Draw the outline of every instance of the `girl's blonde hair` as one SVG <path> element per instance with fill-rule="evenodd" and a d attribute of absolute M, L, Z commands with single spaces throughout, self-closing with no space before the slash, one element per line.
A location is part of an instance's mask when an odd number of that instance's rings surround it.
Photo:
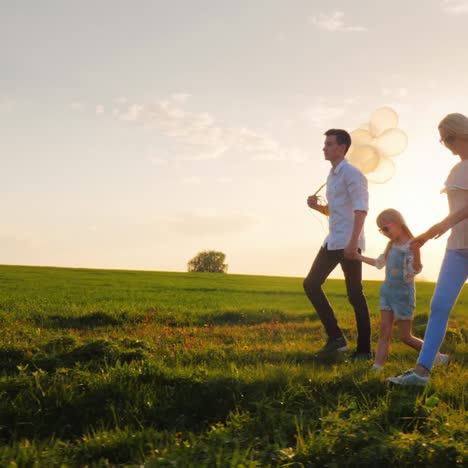
<path fill-rule="evenodd" d="M 459 135 L 468 135 L 468 117 L 460 113 L 451 113 L 444 117 L 440 122 L 438 128 L 443 128 L 452 133 Z"/>
<path fill-rule="evenodd" d="M 393 223 L 399 225 L 408 235 L 411 239 L 415 237 L 410 230 L 402 214 L 398 210 L 390 208 L 383 211 L 377 216 L 376 222 L 379 228 L 387 224 Z M 393 241 L 390 240 L 387 245 L 386 249 L 384 253 L 386 259 L 389 251 L 393 244 Z"/>

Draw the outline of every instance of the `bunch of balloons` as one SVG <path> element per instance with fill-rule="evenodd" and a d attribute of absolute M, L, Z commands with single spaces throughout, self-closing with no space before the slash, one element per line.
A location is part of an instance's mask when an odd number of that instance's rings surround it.
<path fill-rule="evenodd" d="M 371 114 L 369 122 L 363 125 L 350 133 L 352 140 L 352 144 L 346 156 L 349 162 L 361 170 L 366 176 L 370 182 L 377 183 L 384 183 L 393 177 L 395 170 L 395 165 L 392 158 L 402 153 L 406 148 L 408 141 L 407 134 L 397 127 L 398 123 L 398 116 L 396 112 L 389 107 L 383 107 L 376 110 Z"/>

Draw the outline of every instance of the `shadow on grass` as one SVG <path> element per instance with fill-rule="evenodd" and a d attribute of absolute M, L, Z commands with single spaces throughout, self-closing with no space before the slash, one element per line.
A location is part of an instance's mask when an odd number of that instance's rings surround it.
<path fill-rule="evenodd" d="M 43 351 L 39 350 L 33 355 L 20 348 L 10 347 L 0 348 L 0 372 L 10 375 L 19 374 L 23 368 L 40 369 L 51 373 L 59 369 L 72 368 L 78 364 L 84 365 L 87 370 L 92 370 L 107 365 L 114 365 L 118 362 L 124 364 L 147 359 L 146 345 L 140 341 L 124 340 L 117 344 L 104 339 L 95 340 L 82 345 L 76 346 L 76 340 L 72 337 L 65 336 L 50 341 L 44 346 Z"/>
<path fill-rule="evenodd" d="M 99 327 L 118 327 L 126 324 L 143 322 L 149 320 L 153 323 L 173 327 L 215 325 L 219 326 L 228 325 L 255 325 L 265 323 L 284 323 L 289 322 L 298 323 L 308 321 L 315 322 L 319 320 L 317 314 L 292 314 L 279 310 L 273 309 L 222 311 L 215 311 L 203 314 L 189 314 L 185 313 L 161 312 L 151 309 L 143 313 L 130 315 L 125 312 L 113 314 L 101 312 L 94 312 L 86 315 L 72 316 L 67 315 L 33 316 L 32 322 L 44 328 L 57 329 L 87 329 Z"/>
<path fill-rule="evenodd" d="M 28 363 L 30 359 L 29 358 L 24 350 L 14 347 L 5 347 L 0 349 L 0 371 L 8 373 L 15 372 L 17 371 L 17 365 L 24 365 Z"/>
<path fill-rule="evenodd" d="M 280 310 L 274 310 L 264 309 L 266 310 L 250 311 L 221 311 L 203 315 L 198 318 L 197 322 L 201 325 L 205 324 L 214 325 L 254 325 L 263 323 L 280 322 L 278 323 L 295 322 L 304 322 L 305 320 L 314 321 L 314 322 L 319 320 L 317 315 L 313 314 L 308 315 L 288 314 Z"/>
<path fill-rule="evenodd" d="M 36 437 L 45 438 L 56 436 L 63 438 L 79 437 L 93 427 L 133 427 L 136 423 L 161 430 L 190 431 L 195 432 L 205 430 L 215 422 L 223 422 L 234 410 L 248 411 L 258 422 L 258 430 L 268 434 L 279 418 L 287 419 L 291 440 L 295 432 L 294 414 L 300 414 L 318 426 L 324 414 L 335 411 L 343 402 L 343 398 L 357 402 L 358 406 L 371 407 L 384 397 L 388 390 L 388 386 L 376 380 L 360 380 L 355 373 L 333 378 L 328 377 L 315 380 L 303 377 L 292 380 L 286 372 L 277 373 L 252 381 L 245 381 L 232 376 L 204 375 L 196 371 L 183 376 L 172 369 L 153 368 L 149 366 L 142 373 L 134 373 L 131 368 L 121 367 L 119 372 L 107 374 L 105 379 L 94 376 L 88 379 L 85 386 L 78 380 L 67 380 L 67 391 L 57 390 L 61 377 L 42 375 L 41 391 L 35 390 L 35 379 L 31 378 L 29 391 L 21 390 L 26 396 L 21 405 L 11 405 L 18 397 L 7 393 L 0 404 L 0 418 L 4 423 L 2 431 L 3 438 L 18 437 Z M 389 421 L 408 431 L 414 418 L 420 419 L 426 415 L 414 403 L 421 390 L 405 389 L 391 397 L 388 413 L 382 416 L 382 425 Z M 38 417 L 37 406 L 48 409 Z M 349 411 L 355 411 L 355 406 L 349 405 Z M 28 397 L 29 393 L 34 393 L 34 399 Z"/>
<path fill-rule="evenodd" d="M 340 354 L 324 356 L 318 356 L 315 352 L 301 351 L 273 351 L 269 349 L 257 349 L 253 352 L 246 351 L 242 352 L 234 348 L 225 348 L 227 349 L 215 351 L 211 350 L 178 356 L 173 359 L 174 365 L 209 365 L 210 367 L 223 366 L 228 364 L 245 365 L 259 365 L 263 364 L 272 365 L 311 365 L 318 367 L 328 368 L 332 365 L 345 363 L 349 356 L 345 354 Z M 165 362 L 173 362 L 168 360 Z"/>
<path fill-rule="evenodd" d="M 197 288 L 177 288 L 178 291 L 197 292 L 210 293 L 208 292 L 231 294 L 236 293 L 252 295 L 263 295 L 268 297 L 273 296 L 304 296 L 304 292 L 302 290 L 294 291 L 290 290 L 284 291 L 266 289 L 268 290 L 252 290 L 229 288 L 224 288 L 202 287 Z"/>
<path fill-rule="evenodd" d="M 93 313 L 84 315 L 76 316 L 56 315 L 33 317 L 33 322 L 40 324 L 43 328 L 60 329 L 85 329 L 99 327 L 117 327 L 129 322 L 130 320 L 126 313 L 122 313 L 117 315 L 113 315 L 102 312 L 95 312 Z"/>

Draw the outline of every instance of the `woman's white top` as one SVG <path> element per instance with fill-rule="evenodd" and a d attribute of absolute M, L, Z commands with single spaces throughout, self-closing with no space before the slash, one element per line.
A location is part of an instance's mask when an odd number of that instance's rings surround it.
<path fill-rule="evenodd" d="M 445 187 L 443 191 L 447 193 L 448 198 L 449 210 L 451 214 L 463 208 L 468 205 L 468 160 L 463 160 L 453 167 L 445 183 Z M 453 250 L 456 249 L 468 249 L 468 218 L 467 218 L 452 227 L 450 235 L 447 242 L 447 249 Z"/>

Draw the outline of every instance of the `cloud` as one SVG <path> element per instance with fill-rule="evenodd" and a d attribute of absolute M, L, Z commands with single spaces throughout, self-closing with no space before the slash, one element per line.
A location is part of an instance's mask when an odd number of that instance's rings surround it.
<path fill-rule="evenodd" d="M 84 108 L 84 104 L 80 102 L 73 102 L 70 106 L 71 110 L 75 112 L 81 112 Z"/>
<path fill-rule="evenodd" d="M 144 109 L 144 106 L 140 105 L 131 105 L 125 112 L 121 112 L 117 107 L 113 111 L 114 115 L 118 116 L 119 120 L 130 121 L 137 121 L 140 117 Z"/>
<path fill-rule="evenodd" d="M 217 178 L 217 182 L 221 184 L 231 184 L 233 181 L 234 180 L 230 177 L 226 176 L 222 176 Z"/>
<path fill-rule="evenodd" d="M 7 97 L 0 97 L 0 111 L 9 111 L 13 110 L 15 106 L 15 102 L 11 98 Z"/>
<path fill-rule="evenodd" d="M 402 87 L 398 88 L 391 88 L 385 87 L 381 89 L 381 92 L 382 96 L 386 97 L 397 98 L 402 98 L 407 97 L 409 93 L 407 88 Z"/>
<path fill-rule="evenodd" d="M 214 116 L 206 112 L 197 113 L 189 111 L 183 106 L 188 98 L 187 94 L 174 94 L 167 99 L 151 104 L 130 104 L 114 108 L 112 113 L 118 120 L 137 123 L 147 128 L 156 129 L 174 141 L 175 146 L 173 151 L 179 159 L 203 160 L 216 159 L 228 152 L 234 150 L 247 154 L 253 159 L 270 160 L 288 160 L 303 161 L 307 159 L 308 155 L 299 149 L 291 148 L 285 148 L 277 141 L 270 136 L 245 127 L 229 127 L 218 123 Z"/>
<path fill-rule="evenodd" d="M 454 14 L 459 15 L 464 14 L 468 14 L 468 0 L 442 0 L 441 4 L 444 11 L 449 14 Z"/>
<path fill-rule="evenodd" d="M 128 98 L 124 96 L 117 97 L 114 101 L 115 104 L 126 104 L 128 102 Z"/>
<path fill-rule="evenodd" d="M 359 98 L 355 97 L 351 97 L 349 98 L 345 98 L 343 102 L 348 105 L 354 105 L 359 103 Z"/>
<path fill-rule="evenodd" d="M 181 179 L 180 182 L 184 185 L 199 185 L 201 184 L 201 180 L 199 177 L 193 176 L 189 176 L 191 177 L 186 177 Z"/>
<path fill-rule="evenodd" d="M 205 215 L 190 213 L 182 213 L 168 221 L 168 227 L 176 231 L 178 235 L 193 237 L 215 237 L 221 235 L 236 235 L 256 225 L 259 221 L 249 215 L 236 214 L 210 215 Z"/>
<path fill-rule="evenodd" d="M 253 156 L 253 160 L 264 161 L 268 160 L 270 161 L 274 160 L 275 161 L 295 161 L 299 162 L 303 161 L 307 158 L 302 150 L 290 149 L 292 150 L 282 149 L 280 151 L 273 153 L 258 153 Z"/>
<path fill-rule="evenodd" d="M 330 14 L 324 14 L 322 13 L 317 16 L 313 16 L 309 18 L 309 22 L 314 25 L 319 29 L 330 32 L 361 32 L 366 31 L 366 28 L 359 26 L 353 26 L 345 24 L 344 19 L 344 13 L 340 11 L 335 11 Z"/>
<path fill-rule="evenodd" d="M 190 96 L 190 94 L 186 93 L 176 93 L 172 95 L 172 100 L 177 103 L 180 104 L 181 104 L 185 103 Z"/>
<path fill-rule="evenodd" d="M 152 163 L 152 164 L 160 166 L 166 164 L 166 160 L 160 157 L 156 156 L 147 156 L 147 158 L 146 159 Z"/>
<path fill-rule="evenodd" d="M 289 38 L 285 32 L 279 32 L 276 38 L 278 42 L 283 43 Z"/>
<path fill-rule="evenodd" d="M 324 122 L 335 120 L 335 119 L 344 115 L 345 111 L 344 107 L 332 106 L 328 106 L 320 104 L 318 105 L 312 106 L 305 110 L 304 113 L 305 117 L 313 124 L 318 127 L 323 127 Z"/>
<path fill-rule="evenodd" d="M 384 84 L 388 84 L 390 86 L 382 86 L 379 91 L 381 98 L 381 104 L 394 109 L 399 115 L 406 114 L 411 111 L 413 106 L 411 97 L 414 97 L 414 91 L 404 86 L 392 85 L 392 83 L 401 83 L 404 79 L 399 76 L 389 76 Z"/>

